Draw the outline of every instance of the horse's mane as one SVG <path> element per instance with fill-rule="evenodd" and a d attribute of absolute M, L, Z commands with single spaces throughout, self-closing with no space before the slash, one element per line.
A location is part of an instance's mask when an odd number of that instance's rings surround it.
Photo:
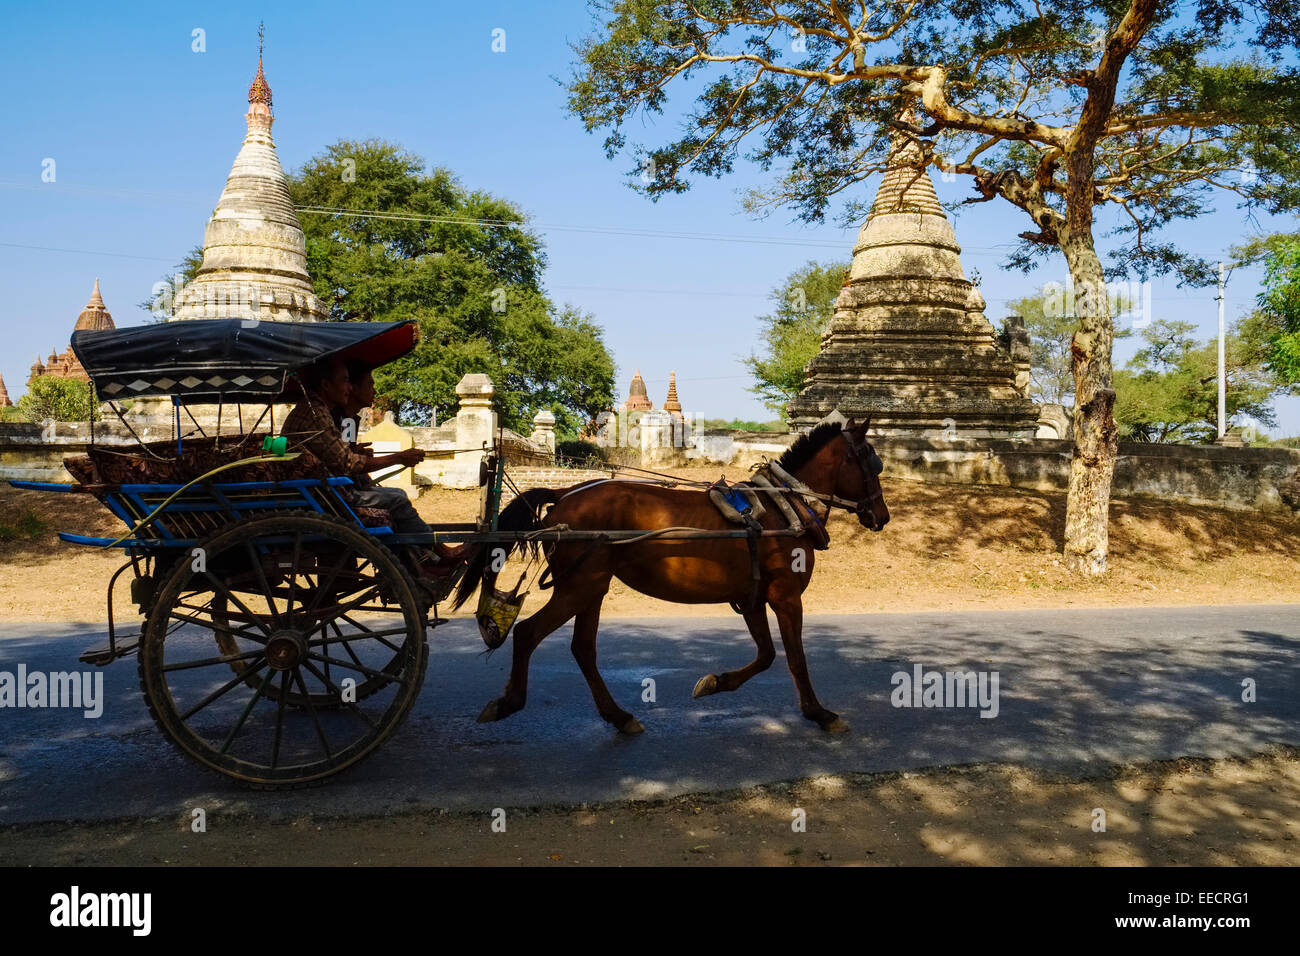
<path fill-rule="evenodd" d="M 815 456 L 828 442 L 841 433 L 843 425 L 837 421 L 821 422 L 809 432 L 798 437 L 790 447 L 777 460 L 777 464 L 786 471 L 792 474 Z"/>

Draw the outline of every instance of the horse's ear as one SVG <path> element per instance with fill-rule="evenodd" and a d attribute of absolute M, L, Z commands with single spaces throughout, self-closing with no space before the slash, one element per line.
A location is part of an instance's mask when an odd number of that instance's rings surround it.
<path fill-rule="evenodd" d="M 862 431 L 864 436 L 868 433 L 870 425 L 871 417 L 869 414 L 868 416 L 864 421 L 862 425 Z"/>

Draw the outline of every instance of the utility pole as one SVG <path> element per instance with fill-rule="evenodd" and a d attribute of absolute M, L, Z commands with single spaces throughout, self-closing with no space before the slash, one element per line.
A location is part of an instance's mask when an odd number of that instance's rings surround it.
<path fill-rule="evenodd" d="M 1226 373 L 1225 350 L 1225 285 L 1226 279 L 1224 262 L 1220 261 L 1218 265 L 1218 347 L 1217 351 L 1218 367 L 1217 385 L 1218 417 L 1218 425 L 1217 430 L 1219 439 L 1223 438 L 1226 432 Z"/>

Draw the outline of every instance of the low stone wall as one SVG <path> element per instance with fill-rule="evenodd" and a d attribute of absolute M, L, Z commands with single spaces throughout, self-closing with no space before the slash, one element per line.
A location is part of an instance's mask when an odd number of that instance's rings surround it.
<path fill-rule="evenodd" d="M 1283 495 L 1283 490 L 1300 469 L 1300 450 L 1129 443 L 1121 443 L 1112 493 L 1118 497 L 1149 496 L 1236 509 L 1291 513 L 1296 494 Z M 1002 485 L 1044 491 L 1063 491 L 1067 488 L 1071 443 L 1059 440 L 953 440 L 893 437 L 880 439 L 876 447 L 886 465 L 885 475 L 935 483 Z M 60 423 L 44 426 L 26 423 L 0 423 L 0 480 L 72 481 L 61 463 L 65 457 L 84 453 L 91 437 L 89 423 Z M 777 458 L 794 436 L 758 433 L 708 434 L 699 447 L 687 449 L 681 460 L 696 464 L 711 462 L 746 467 L 766 458 Z M 600 469 L 526 465 L 510 467 L 510 475 L 519 487 L 563 487 L 610 474 Z M 137 440 L 119 423 L 96 423 L 95 441 L 107 445 L 132 446 Z M 156 424 L 139 430 L 144 441 L 170 439 L 171 428 Z M 420 436 L 435 449 L 446 434 Z M 477 488 L 477 465 L 465 486 Z M 441 463 L 432 459 L 416 471 L 437 467 Z"/>
<path fill-rule="evenodd" d="M 1116 497 L 1150 496 L 1234 509 L 1285 512 L 1293 510 L 1281 492 L 1300 466 L 1300 451 L 1286 449 L 1157 444 L 1121 442 L 1112 491 Z M 1061 440 L 955 440 L 893 437 L 879 439 L 874 446 L 885 462 L 885 475 L 935 483 L 1000 485 L 1063 493 L 1067 488 L 1072 442 Z M 760 442 L 739 441 L 728 463 L 746 466 L 773 455 L 770 439 Z"/>
<path fill-rule="evenodd" d="M 90 443 L 91 427 L 89 423 L 50 423 L 42 424 L 12 422 L 0 424 L 0 481 L 17 480 L 60 482 L 74 481 L 62 464 L 64 458 L 85 453 Z M 134 446 L 138 440 L 119 422 L 101 422 L 94 425 L 95 443 L 109 446 Z M 174 431 L 168 426 L 136 427 L 141 439 L 148 441 L 170 440 Z"/>

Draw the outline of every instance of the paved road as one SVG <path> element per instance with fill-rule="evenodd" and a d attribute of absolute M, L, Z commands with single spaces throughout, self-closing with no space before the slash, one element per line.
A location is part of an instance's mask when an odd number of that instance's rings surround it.
<path fill-rule="evenodd" d="M 1158 757 L 1247 755 L 1277 743 L 1300 744 L 1300 605 L 1239 607 L 858 615 L 811 618 L 805 630 L 811 674 L 821 699 L 852 725 L 848 734 L 826 735 L 800 716 L 783 656 L 738 692 L 692 700 L 691 689 L 701 675 L 739 666 L 751 658 L 753 646 L 738 618 L 613 620 L 602 624 L 601 669 L 615 697 L 646 724 L 644 735 L 623 739 L 599 719 L 568 648 L 568 628 L 547 639 L 534 658 L 528 708 L 500 723 L 480 726 L 474 718 L 504 684 L 509 655 L 484 656 L 472 622 L 453 622 L 435 631 L 429 675 L 416 709 L 395 738 L 369 759 L 317 790 L 270 794 L 243 791 L 179 757 L 154 727 L 139 693 L 134 658 L 104 668 L 106 707 L 99 720 L 66 710 L 0 710 L 0 823 L 186 814 L 195 805 L 213 812 L 247 811 L 268 820 L 304 813 L 372 815 L 424 807 L 484 808 L 651 797 L 756 784 L 819 774 L 1007 761 L 1063 772 Z M 892 707 L 893 673 L 924 668 L 998 671 L 999 714 L 986 720 L 975 710 Z M 0 624 L 0 671 L 59 671 L 75 667 L 78 651 L 101 639 L 93 627 L 34 628 Z M 657 703 L 641 703 L 642 679 L 656 679 Z M 1257 702 L 1242 703 L 1242 680 L 1256 681 Z"/>

